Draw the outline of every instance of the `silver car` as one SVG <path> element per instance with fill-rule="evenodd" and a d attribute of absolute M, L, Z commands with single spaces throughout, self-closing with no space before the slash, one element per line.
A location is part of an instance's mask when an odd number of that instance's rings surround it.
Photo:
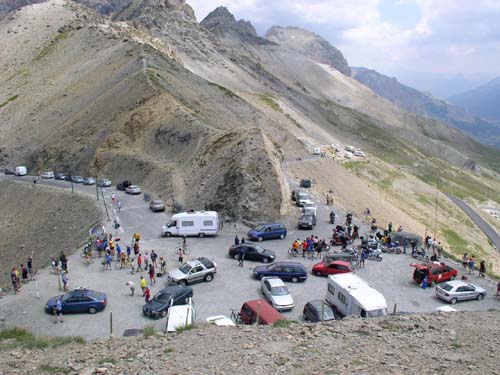
<path fill-rule="evenodd" d="M 267 300 L 271 303 L 274 308 L 280 311 L 285 310 L 292 310 L 295 306 L 294 301 L 287 287 L 281 279 L 277 277 L 263 277 L 261 280 L 261 285 L 262 291 Z"/>
<path fill-rule="evenodd" d="M 486 290 L 483 288 L 473 284 L 459 280 L 453 280 L 446 282 L 442 283 L 436 286 L 436 290 L 435 292 L 437 297 L 454 305 L 457 301 L 469 300 L 473 299 L 482 300 L 486 295 Z"/>
<path fill-rule="evenodd" d="M 95 179 L 91 177 L 86 177 L 88 178 L 84 178 L 83 183 L 85 185 L 92 185 L 96 184 L 96 180 Z"/>
<path fill-rule="evenodd" d="M 97 185 L 100 187 L 110 187 L 112 184 L 111 180 L 107 179 L 98 179 L 97 181 Z"/>
<path fill-rule="evenodd" d="M 141 192 L 141 190 L 139 186 L 135 185 L 129 185 L 125 190 L 126 193 L 131 194 L 140 194 Z"/>
<path fill-rule="evenodd" d="M 217 269 L 216 268 L 217 266 L 215 262 L 205 257 L 200 257 L 200 258 L 189 261 L 183 264 L 178 268 L 169 272 L 167 276 L 169 284 L 177 284 L 183 286 L 187 285 L 189 283 L 200 281 L 204 281 L 208 282 L 212 281 Z"/>

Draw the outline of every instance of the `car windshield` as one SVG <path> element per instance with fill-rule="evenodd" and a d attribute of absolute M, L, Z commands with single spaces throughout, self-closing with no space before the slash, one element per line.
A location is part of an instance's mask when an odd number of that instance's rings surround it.
<path fill-rule="evenodd" d="M 185 274 L 189 273 L 192 267 L 188 264 L 186 263 L 184 264 L 180 267 L 179 268 L 180 271 Z"/>
<path fill-rule="evenodd" d="M 385 309 L 381 309 L 369 311 L 366 314 L 366 316 L 371 318 L 378 317 L 382 317 L 387 316 L 387 309 L 383 308 Z"/>
<path fill-rule="evenodd" d="M 279 286 L 275 287 L 272 287 L 271 290 L 271 294 L 276 296 L 283 295 L 288 295 L 289 293 L 289 292 L 286 286 Z"/>
<path fill-rule="evenodd" d="M 444 283 L 440 285 L 440 289 L 441 288 L 447 291 L 451 291 L 453 287 L 453 286 L 447 283 Z"/>
<path fill-rule="evenodd" d="M 164 204 L 160 201 L 153 201 L 153 203 L 151 204 L 156 205 L 162 205 Z"/>
<path fill-rule="evenodd" d="M 266 226 L 264 225 L 259 225 L 253 229 L 256 231 L 259 231 L 260 232 L 265 230 Z"/>
<path fill-rule="evenodd" d="M 312 215 L 303 215 L 302 218 L 302 220 L 307 221 L 313 220 L 312 219 Z"/>
<path fill-rule="evenodd" d="M 98 292 L 91 290 L 89 290 L 88 295 L 88 296 L 96 299 L 100 297 L 100 294 Z"/>
<path fill-rule="evenodd" d="M 331 320 L 335 318 L 332 310 L 328 308 L 325 308 L 323 311 L 323 320 Z M 319 309 L 321 315 L 321 308 L 320 310 Z"/>
<path fill-rule="evenodd" d="M 257 252 L 262 253 L 265 251 L 264 248 L 260 247 L 262 246 L 256 245 L 254 247 Z"/>

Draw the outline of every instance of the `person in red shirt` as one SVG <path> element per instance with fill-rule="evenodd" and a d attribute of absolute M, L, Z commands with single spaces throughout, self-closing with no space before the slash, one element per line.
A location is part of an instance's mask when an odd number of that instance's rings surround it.
<path fill-rule="evenodd" d="M 137 272 L 142 271 L 142 255 L 140 252 L 137 257 Z"/>
<path fill-rule="evenodd" d="M 147 304 L 150 300 L 151 294 L 149 287 L 147 286 L 144 292 L 145 301 Z"/>

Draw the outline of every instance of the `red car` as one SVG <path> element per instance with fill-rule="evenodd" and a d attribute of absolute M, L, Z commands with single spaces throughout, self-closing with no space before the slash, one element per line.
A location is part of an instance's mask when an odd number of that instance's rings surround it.
<path fill-rule="evenodd" d="M 352 267 L 350 263 L 344 261 L 336 260 L 337 261 L 325 262 L 321 262 L 314 265 L 312 269 L 312 273 L 318 276 L 323 276 L 336 274 L 353 272 Z"/>
<path fill-rule="evenodd" d="M 447 265 L 443 262 L 430 262 L 421 264 L 411 263 L 410 266 L 415 268 L 413 275 L 413 279 L 418 285 L 422 282 L 425 276 L 427 276 L 429 287 L 433 283 L 439 283 L 453 279 L 457 276 L 458 272 L 457 270 Z"/>

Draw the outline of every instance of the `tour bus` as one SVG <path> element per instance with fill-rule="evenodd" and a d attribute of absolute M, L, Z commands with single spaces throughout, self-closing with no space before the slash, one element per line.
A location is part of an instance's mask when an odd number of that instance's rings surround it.
<path fill-rule="evenodd" d="M 328 280 L 326 301 L 331 305 L 335 312 L 343 316 L 348 316 L 352 315 L 362 317 L 362 318 L 387 316 L 387 304 L 384 296 L 365 281 L 358 276 L 352 273 L 344 273 L 342 274 L 330 275 Z"/>
<path fill-rule="evenodd" d="M 162 236 L 166 237 L 175 236 L 196 236 L 203 237 L 207 235 L 215 235 L 220 231 L 218 213 L 214 211 L 188 211 L 173 215 L 168 223 L 162 227 L 161 232 Z"/>

